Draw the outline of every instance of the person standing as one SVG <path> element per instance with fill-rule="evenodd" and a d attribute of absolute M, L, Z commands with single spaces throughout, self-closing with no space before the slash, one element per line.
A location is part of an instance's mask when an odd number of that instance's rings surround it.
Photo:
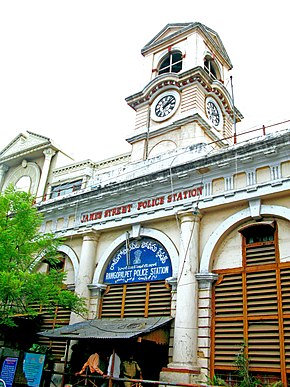
<path fill-rule="evenodd" d="M 134 359 L 133 355 L 131 355 L 128 360 L 123 361 L 121 365 L 121 374 L 124 378 L 131 379 L 142 379 L 142 372 L 140 367 L 138 363 Z M 129 381 L 125 381 L 124 384 L 125 387 L 130 387 L 135 383 L 130 381 Z"/>
<path fill-rule="evenodd" d="M 88 368 L 91 374 L 96 373 L 103 375 L 104 373 L 100 368 L 100 358 L 98 353 L 93 353 L 95 354 L 90 355 L 88 359 L 84 364 L 82 368 L 79 372 L 75 373 L 75 375 L 81 375 L 85 373 L 87 368 Z"/>
<path fill-rule="evenodd" d="M 110 355 L 109 360 L 107 372 L 107 376 L 111 377 L 112 378 L 119 378 L 120 376 L 121 360 L 119 356 L 115 350 L 112 351 L 114 352 Z M 113 380 L 113 385 L 114 387 L 118 387 L 119 386 L 119 382 L 115 380 Z M 103 384 L 102 387 L 106 387 L 104 386 L 108 384 Z"/>

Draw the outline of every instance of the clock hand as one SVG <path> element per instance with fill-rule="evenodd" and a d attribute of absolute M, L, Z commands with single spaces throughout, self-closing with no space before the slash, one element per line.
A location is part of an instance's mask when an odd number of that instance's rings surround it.
<path fill-rule="evenodd" d="M 167 100 L 163 106 L 163 109 L 167 107 L 165 106 L 169 106 L 167 105 L 171 104 L 171 102 L 175 99 L 172 97 L 168 100 Z"/>

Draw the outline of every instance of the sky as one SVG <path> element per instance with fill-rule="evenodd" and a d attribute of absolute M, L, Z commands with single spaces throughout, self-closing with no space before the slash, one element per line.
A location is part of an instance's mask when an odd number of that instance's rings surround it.
<path fill-rule="evenodd" d="M 290 82 L 289 69 L 290 59 L 289 38 L 289 0 L 278 0 L 270 2 L 263 0 L 190 0 L 145 1 L 131 0 L 114 1 L 84 0 L 0 0 L 0 150 L 21 133 L 29 131 L 48 137 L 63 150 L 77 161 L 89 159 L 96 162 L 131 150 L 126 140 L 134 129 L 135 111 L 127 105 L 125 98 L 142 90 L 150 79 L 150 74 L 146 73 L 141 49 L 161 30 L 169 23 L 200 22 L 216 31 L 222 40 L 233 65 L 232 75 L 235 105 L 244 116 L 243 122 L 237 125 L 238 132 L 290 120 L 289 98 Z M 279 125 L 273 129 L 281 129 Z"/>

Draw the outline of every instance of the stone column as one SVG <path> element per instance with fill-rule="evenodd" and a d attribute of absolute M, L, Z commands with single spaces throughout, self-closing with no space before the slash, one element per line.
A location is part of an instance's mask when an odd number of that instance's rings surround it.
<path fill-rule="evenodd" d="M 76 281 L 75 291 L 79 296 L 84 298 L 86 302 L 86 307 L 89 308 L 90 302 L 90 292 L 89 285 L 91 285 L 96 265 L 96 256 L 97 244 L 99 237 L 99 233 L 95 232 L 91 232 L 84 235 L 83 238 L 82 248 L 81 252 L 79 268 Z M 75 323 L 83 320 L 83 318 L 72 313 L 72 315 L 70 323 Z"/>
<path fill-rule="evenodd" d="M 203 370 L 204 374 L 202 380 L 206 382 L 205 375 L 209 376 L 210 364 L 210 350 L 211 344 L 210 340 L 211 336 L 211 327 L 212 305 L 212 286 L 214 282 L 218 279 L 218 274 L 207 272 L 201 272 L 196 274 L 196 278 L 199 283 L 199 325 L 199 338 L 198 342 L 199 358 L 199 364 Z"/>
<path fill-rule="evenodd" d="M 198 284 L 195 276 L 198 270 L 199 252 L 199 232 L 200 216 L 199 212 L 187 213 L 180 214 L 180 252 L 179 271 L 177 281 L 177 295 L 176 312 L 174 334 L 174 342 L 172 363 L 169 364 L 168 368 L 174 368 L 178 373 L 178 369 L 188 370 L 188 373 L 197 372 L 197 321 L 198 299 Z"/>
<path fill-rule="evenodd" d="M 90 312 L 88 316 L 89 319 L 98 318 L 101 304 L 102 302 L 102 298 L 107 288 L 107 285 L 99 283 L 94 283 L 96 284 L 89 284 L 88 287 L 90 294 L 91 301 L 90 304 Z"/>
<path fill-rule="evenodd" d="M 43 199 L 44 194 L 48 176 L 50 170 L 51 160 L 54 155 L 56 153 L 53 149 L 49 148 L 43 151 L 45 158 L 40 180 L 36 196 L 36 202 L 41 202 Z"/>
<path fill-rule="evenodd" d="M 5 179 L 4 178 L 6 173 L 9 169 L 9 167 L 4 164 L 3 164 L 1 165 L 0 166 L 0 189 L 2 189 L 4 182 Z"/>

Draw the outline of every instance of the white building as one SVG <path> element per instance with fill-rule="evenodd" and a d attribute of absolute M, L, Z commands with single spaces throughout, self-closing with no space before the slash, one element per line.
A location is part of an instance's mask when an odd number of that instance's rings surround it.
<path fill-rule="evenodd" d="M 0 154 L 2 191 L 11 183 L 31 191 L 37 198 L 37 208 L 44 214 L 43 231 L 52 231 L 66 240 L 60 249 L 68 275 L 67 285 L 87 300 L 89 322 L 71 326 L 81 321 L 76 315 L 56 316 L 56 324 L 71 324 L 62 328 L 70 340 L 123 340 L 125 349 L 134 343 L 146 379 L 186 383 L 206 380 L 206 375 L 222 374 L 234 379 L 234 358 L 245 341 L 252 373 L 271 379 L 281 379 L 286 386 L 290 369 L 290 257 L 289 253 L 290 213 L 289 197 L 290 179 L 290 130 L 270 134 L 256 133 L 256 137 L 243 142 L 236 136 L 236 124 L 244 117 L 232 103 L 231 93 L 224 85 L 230 85 L 231 61 L 217 33 L 199 22 L 166 25 L 142 50 L 148 73 L 148 82 L 141 91 L 127 98 L 128 105 L 136 111 L 135 128 L 127 140 L 132 146 L 132 153 L 99 162 L 88 160 L 75 163 L 47 138 L 31 132 L 19 135 Z M 60 365 L 64 357 L 63 335 L 57 330 L 48 334 Z M 44 263 L 38 270 L 46 270 Z"/>

